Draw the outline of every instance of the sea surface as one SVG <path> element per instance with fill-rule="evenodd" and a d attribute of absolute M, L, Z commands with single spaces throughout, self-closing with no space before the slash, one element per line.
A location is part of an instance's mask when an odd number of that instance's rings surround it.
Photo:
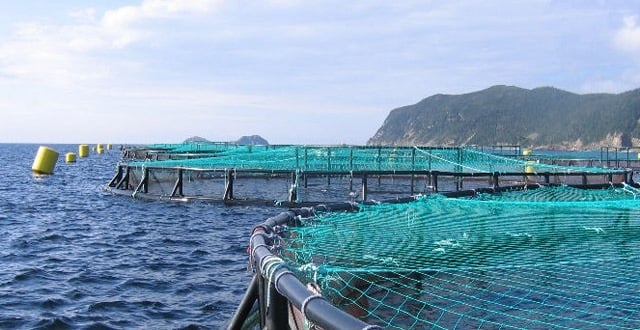
<path fill-rule="evenodd" d="M 78 145 L 47 145 L 60 153 L 53 175 L 36 175 L 30 170 L 40 144 L 0 144 L 0 298 L 0 329 L 217 329 L 225 327 L 245 291 L 252 275 L 247 270 L 248 257 L 246 250 L 252 227 L 283 210 L 274 207 L 254 206 L 225 206 L 219 203 L 149 201 L 108 194 L 102 188 L 114 175 L 121 154 L 117 145 L 101 154 L 93 152 L 86 158 L 78 158 L 76 163 L 65 163 L 65 152 L 78 152 Z"/>

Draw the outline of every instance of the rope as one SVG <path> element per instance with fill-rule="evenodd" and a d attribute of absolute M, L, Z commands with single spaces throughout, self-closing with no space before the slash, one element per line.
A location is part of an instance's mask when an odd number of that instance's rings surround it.
<path fill-rule="evenodd" d="M 282 272 L 275 276 L 274 283 L 277 291 L 278 290 L 280 292 L 279 286 L 279 282 L 280 278 L 284 275 L 291 275 L 295 276 L 295 275 L 292 271 L 288 270 L 286 270 Z"/>
<path fill-rule="evenodd" d="M 300 309 L 303 316 L 307 319 L 308 319 L 306 309 L 308 305 L 312 300 L 319 299 L 325 299 L 319 294 L 316 294 L 309 296 L 302 302 L 301 307 Z"/>

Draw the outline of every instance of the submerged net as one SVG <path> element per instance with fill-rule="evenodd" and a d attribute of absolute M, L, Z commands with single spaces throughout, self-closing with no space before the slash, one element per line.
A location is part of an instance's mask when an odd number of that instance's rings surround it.
<path fill-rule="evenodd" d="M 129 162 L 133 166 L 176 167 L 200 169 L 247 169 L 301 171 L 437 171 L 453 173 L 566 173 L 611 173 L 622 172 L 613 169 L 575 164 L 571 166 L 544 163 L 539 161 L 514 157 L 507 157 L 477 150 L 472 148 L 437 148 L 407 147 L 403 148 L 379 147 L 338 146 L 334 147 L 306 146 L 243 146 L 213 145 L 206 156 L 189 159 L 162 160 Z M 176 146 L 166 149 L 175 152 L 192 149 L 187 145 L 180 148 Z M 200 151 L 206 150 L 204 146 L 198 146 Z"/>
<path fill-rule="evenodd" d="M 333 304 L 370 323 L 397 329 L 420 328 L 462 329 L 471 328 L 522 328 L 537 329 L 560 328 L 640 328 L 640 239 L 640 190 L 629 186 L 599 190 L 582 190 L 565 186 L 559 186 L 478 196 L 470 199 L 455 199 L 438 196 L 426 197 L 411 203 L 364 206 L 357 213 L 325 213 L 303 220 L 303 226 L 291 228 L 288 237 L 280 242 L 282 256 L 305 282 L 314 282 Z"/>

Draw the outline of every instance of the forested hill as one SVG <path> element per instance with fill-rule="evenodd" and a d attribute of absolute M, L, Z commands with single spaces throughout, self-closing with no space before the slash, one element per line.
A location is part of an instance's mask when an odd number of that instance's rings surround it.
<path fill-rule="evenodd" d="M 509 86 L 494 86 L 481 91 L 460 95 L 433 95 L 416 104 L 393 109 L 375 135 L 368 141 L 367 145 L 405 145 L 450 146 L 477 145 L 485 146 L 504 145 L 518 145 L 531 148 L 586 149 L 602 146 L 640 146 L 640 88 L 620 94 L 588 94 L 580 95 L 550 87 L 527 89 Z"/>

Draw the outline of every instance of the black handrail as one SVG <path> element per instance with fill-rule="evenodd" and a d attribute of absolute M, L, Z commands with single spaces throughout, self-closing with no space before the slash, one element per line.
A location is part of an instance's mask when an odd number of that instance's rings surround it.
<path fill-rule="evenodd" d="M 292 209 L 270 218 L 254 228 L 250 243 L 250 257 L 256 274 L 254 278 L 258 278 L 257 282 L 264 281 L 260 286 L 257 299 L 253 293 L 254 287 L 253 280 L 247 292 L 251 297 L 245 297 L 232 319 L 228 329 L 240 329 L 243 323 L 250 305 L 254 304 L 256 300 L 260 303 L 261 319 L 261 327 L 271 329 L 289 328 L 289 310 L 280 303 L 284 301 L 291 303 L 309 321 L 327 330 L 336 329 L 370 330 L 383 328 L 376 325 L 369 324 L 337 308 L 319 294 L 310 290 L 299 280 L 295 274 L 284 265 L 284 261 L 272 253 L 271 248 L 274 242 L 273 237 L 276 233 L 279 226 L 292 226 L 299 225 L 299 217 L 309 217 L 318 212 L 339 211 L 355 211 L 359 207 L 354 203 L 340 203 L 331 205 L 320 205 L 313 207 Z"/>

